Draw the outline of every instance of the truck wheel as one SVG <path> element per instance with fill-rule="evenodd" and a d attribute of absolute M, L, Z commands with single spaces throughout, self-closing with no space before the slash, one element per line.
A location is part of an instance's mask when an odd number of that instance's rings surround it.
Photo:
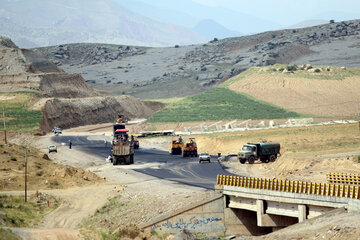
<path fill-rule="evenodd" d="M 249 164 L 254 164 L 255 160 L 256 159 L 252 156 L 250 156 L 248 160 Z"/>
<path fill-rule="evenodd" d="M 117 165 L 118 164 L 118 160 L 117 157 L 114 157 L 113 160 L 113 165 Z"/>
<path fill-rule="evenodd" d="M 126 157 L 125 158 L 125 164 L 128 165 L 131 163 L 130 156 Z"/>
<path fill-rule="evenodd" d="M 130 164 L 134 164 L 134 155 L 131 155 L 130 158 Z"/>
<path fill-rule="evenodd" d="M 246 160 L 245 159 L 241 159 L 239 160 L 241 164 L 245 164 Z"/>
<path fill-rule="evenodd" d="M 270 163 L 271 162 L 274 162 L 276 159 L 275 155 L 271 155 L 269 158 Z"/>

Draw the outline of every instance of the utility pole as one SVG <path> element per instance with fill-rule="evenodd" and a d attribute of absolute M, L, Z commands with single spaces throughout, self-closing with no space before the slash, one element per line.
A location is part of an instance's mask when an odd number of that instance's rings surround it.
<path fill-rule="evenodd" d="M 25 202 L 27 202 L 27 146 L 25 149 Z"/>
<path fill-rule="evenodd" d="M 5 107 L 3 104 L 3 120 L 4 124 L 3 122 L 4 126 L 4 140 L 5 144 L 7 144 L 7 140 L 6 129 L 6 116 L 5 111 Z"/>

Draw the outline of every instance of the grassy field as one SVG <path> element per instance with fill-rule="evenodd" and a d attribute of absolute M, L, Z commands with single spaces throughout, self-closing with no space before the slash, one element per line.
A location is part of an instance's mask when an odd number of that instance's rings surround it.
<path fill-rule="evenodd" d="M 38 99 L 35 93 L 27 92 L 20 92 L 18 93 L 0 93 L 0 107 L 1 115 L 0 113 L 1 127 L 1 132 L 3 132 L 3 118 L 2 109 L 4 105 L 6 112 L 6 121 L 7 131 L 20 132 L 33 132 L 40 128 L 40 120 L 42 119 L 42 115 L 40 111 L 29 110 Z"/>
<path fill-rule="evenodd" d="M 4 223 L 7 227 L 28 227 L 32 225 L 32 223 L 37 222 L 44 216 L 58 207 L 58 203 L 53 197 L 46 195 L 46 199 L 40 199 L 38 204 L 36 200 L 36 195 L 32 195 L 28 197 L 28 201 L 24 203 L 24 196 L 14 196 L 0 195 L 0 210 L 5 214 L 0 214 L 0 221 Z M 47 206 L 47 200 L 51 201 L 50 207 Z"/>
<path fill-rule="evenodd" d="M 153 123 L 160 122 L 178 122 L 222 120 L 241 119 L 266 119 L 293 118 L 300 117 L 299 113 L 290 112 L 278 107 L 255 99 L 251 97 L 222 87 L 217 87 L 191 97 L 172 99 L 165 100 L 167 99 L 160 100 L 160 101 L 169 105 L 167 107 L 153 115 L 148 121 Z"/>
<path fill-rule="evenodd" d="M 0 240 L 20 240 L 22 239 L 15 234 L 9 229 L 5 229 L 2 227 L 0 227 Z"/>

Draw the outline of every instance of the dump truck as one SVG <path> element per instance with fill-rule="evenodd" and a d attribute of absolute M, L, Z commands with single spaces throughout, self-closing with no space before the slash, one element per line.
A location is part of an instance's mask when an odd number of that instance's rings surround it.
<path fill-rule="evenodd" d="M 182 153 L 183 143 L 182 139 L 179 138 L 178 140 L 172 140 L 172 141 L 169 146 L 169 153 L 172 155 L 181 155 Z"/>
<path fill-rule="evenodd" d="M 197 151 L 197 145 L 195 141 L 195 138 L 189 138 L 189 139 L 183 146 L 182 151 L 183 157 L 192 157 L 190 156 L 196 157 L 198 156 Z"/>
<path fill-rule="evenodd" d="M 249 143 L 244 145 L 238 155 L 239 162 L 243 164 L 247 161 L 251 164 L 253 164 L 256 160 L 260 160 L 262 162 L 266 163 L 270 162 L 274 162 L 276 159 L 280 154 L 280 143 L 268 143 L 264 142 L 266 143 Z"/>
<path fill-rule="evenodd" d="M 117 123 L 113 125 L 113 132 L 112 149 L 113 161 L 113 165 L 124 164 L 133 164 L 134 162 L 134 146 L 133 142 L 129 140 L 128 132 L 129 130 L 125 128 L 125 124 L 123 124 Z"/>

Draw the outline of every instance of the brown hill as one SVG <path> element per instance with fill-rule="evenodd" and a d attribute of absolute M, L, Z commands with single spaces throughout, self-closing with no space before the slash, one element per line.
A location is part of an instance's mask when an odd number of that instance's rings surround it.
<path fill-rule="evenodd" d="M 351 68 L 349 69 L 343 68 L 329 67 L 298 66 L 298 70 L 289 71 L 285 68 L 292 68 L 295 66 L 278 65 L 268 67 L 263 67 L 253 68 L 233 78 L 225 83 L 230 89 L 247 94 L 257 99 L 274 104 L 288 110 L 294 111 L 300 113 L 318 116 L 356 116 L 358 109 L 358 101 L 360 98 L 360 69 Z"/>

